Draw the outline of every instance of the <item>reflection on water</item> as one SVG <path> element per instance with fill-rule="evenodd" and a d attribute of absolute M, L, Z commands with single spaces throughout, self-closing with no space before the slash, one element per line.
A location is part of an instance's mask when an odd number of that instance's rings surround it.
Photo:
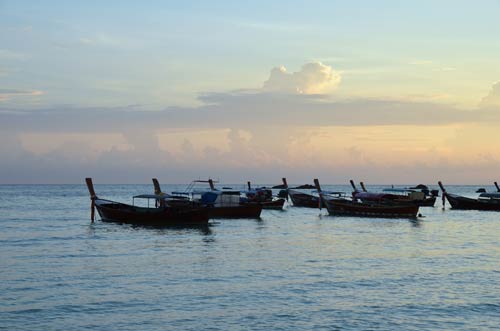
<path fill-rule="evenodd" d="M 495 329 L 500 323 L 500 289 L 498 285 L 500 248 L 498 244 L 500 213 L 486 212 L 442 210 L 439 199 L 435 208 L 421 208 L 422 217 L 414 220 L 341 217 L 328 216 L 325 210 L 288 207 L 285 212 L 264 210 L 260 220 L 217 220 L 203 228 L 149 228 L 100 222 L 89 224 L 89 195 L 84 185 L 18 186 L 0 186 L 0 223 L 0 329 L 13 330 L 119 329 L 178 330 L 296 330 L 423 329 L 478 330 Z M 129 203 L 130 196 L 152 191 L 150 185 L 95 185 L 100 196 Z M 474 187 L 448 187 L 449 191 L 474 196 Z M 336 187 L 323 186 L 328 190 L 348 190 L 348 186 Z M 180 189 L 166 186 L 165 191 Z"/>
<path fill-rule="evenodd" d="M 177 234 L 184 233 L 198 233 L 204 235 L 208 235 L 212 234 L 211 226 L 213 226 L 212 224 L 202 225 L 191 225 L 169 226 L 156 226 L 134 225 L 116 223 L 124 226 L 128 226 L 133 229 L 141 232 L 150 230 L 154 234 L 163 235 L 171 233 Z"/>

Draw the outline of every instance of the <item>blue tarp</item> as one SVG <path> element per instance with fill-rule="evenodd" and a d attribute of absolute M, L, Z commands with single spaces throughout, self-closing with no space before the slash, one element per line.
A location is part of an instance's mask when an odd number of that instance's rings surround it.
<path fill-rule="evenodd" d="M 219 194 L 217 192 L 209 191 L 211 192 L 206 192 L 202 194 L 201 198 L 201 202 L 204 204 L 214 204 Z"/>

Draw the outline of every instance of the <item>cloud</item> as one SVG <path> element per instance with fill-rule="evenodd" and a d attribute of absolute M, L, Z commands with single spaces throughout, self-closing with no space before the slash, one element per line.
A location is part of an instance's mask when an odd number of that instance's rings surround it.
<path fill-rule="evenodd" d="M 293 24 L 277 23 L 275 22 L 271 23 L 267 22 L 245 21 L 237 20 L 239 21 L 229 21 L 233 24 L 238 27 L 255 30 L 275 32 L 294 32 L 305 31 L 311 27 L 304 25 Z"/>
<path fill-rule="evenodd" d="M 82 45 L 83 44 L 89 45 L 95 43 L 95 41 L 89 38 L 80 38 L 79 41 Z"/>
<path fill-rule="evenodd" d="M 51 45 L 58 49 L 65 50 L 77 49 L 92 48 L 110 49 L 135 50 L 140 46 L 140 40 L 129 37 L 124 37 L 101 33 L 98 33 L 90 35 L 82 35 L 78 37 L 70 39 L 60 39 L 52 41 Z"/>
<path fill-rule="evenodd" d="M 79 38 L 76 42 L 76 44 L 84 46 L 107 47 L 111 48 L 132 49 L 136 49 L 139 45 L 138 41 L 133 39 L 133 38 L 107 34 L 99 33 L 94 35 L 88 36 L 83 36 Z M 72 42 L 68 44 L 73 44 Z"/>
<path fill-rule="evenodd" d="M 454 67 L 443 67 L 433 70 L 436 71 L 440 71 L 447 72 L 454 71 L 458 70 Z"/>
<path fill-rule="evenodd" d="M 431 71 L 440 72 L 447 72 L 454 71 L 458 70 L 454 67 L 447 66 L 443 66 L 439 67 L 439 63 L 429 60 L 414 60 L 416 61 L 411 61 L 408 63 L 409 65 L 420 66 L 425 66 L 429 67 L 433 70 Z"/>
<path fill-rule="evenodd" d="M 5 68 L 0 67 L 0 77 L 5 76 L 7 76 L 9 74 L 9 70 Z"/>
<path fill-rule="evenodd" d="M 10 50 L 6 49 L 0 49 L 0 59 L 7 60 L 23 60 L 27 58 L 28 57 L 26 54 Z"/>
<path fill-rule="evenodd" d="M 317 94 L 328 93 L 337 87 L 341 80 L 341 75 L 330 67 L 319 62 L 312 62 L 302 66 L 301 70 L 297 72 L 289 73 L 284 66 L 272 68 L 269 79 L 264 83 L 263 90 L 269 92 L 295 93 L 298 94 Z"/>
<path fill-rule="evenodd" d="M 37 96 L 42 95 L 45 93 L 43 91 L 37 90 L 28 90 L 8 89 L 0 89 L 0 101 L 5 101 L 13 97 L 26 96 Z"/>
<path fill-rule="evenodd" d="M 341 182 L 353 174 L 367 174 L 366 181 L 388 180 L 405 183 L 409 172 L 416 181 L 424 181 L 440 173 L 446 181 L 460 182 L 465 172 L 472 174 L 467 180 L 482 181 L 497 172 L 500 156 L 495 150 L 494 130 L 500 121 L 500 112 L 494 107 L 464 110 L 449 104 L 431 102 L 430 96 L 413 95 L 403 100 L 358 98 L 340 100 L 322 93 L 336 85 L 331 68 L 318 63 L 305 65 L 299 72 L 291 73 L 281 70 L 270 77 L 263 89 L 241 90 L 223 93 L 208 93 L 199 97 L 200 107 L 169 107 L 159 111 L 145 111 L 142 107 L 90 108 L 66 106 L 16 109 L 0 104 L 0 150 L 5 157 L 0 160 L 0 182 L 77 182 L 89 174 L 99 182 L 148 182 L 152 176 L 160 176 L 166 182 L 186 182 L 191 178 L 222 176 L 224 181 L 243 181 L 248 176 L 270 182 L 285 175 L 308 183 L 313 174 L 330 182 Z M 30 136 L 33 143 L 40 134 L 52 135 L 52 147 L 38 153 L 18 137 Z M 0 89 L 0 96 L 7 97 L 42 94 L 42 91 Z M 100 141 L 99 134 L 115 135 L 124 138 L 95 147 Z M 489 104 L 491 97 L 500 95 L 498 83 L 484 100 Z M 466 137 L 460 127 L 469 127 L 467 139 L 456 141 L 449 137 Z M 202 138 L 217 133 L 223 138 Z M 195 139 L 196 132 L 206 132 Z M 92 138 L 79 138 L 78 133 Z M 69 140 L 67 133 L 76 134 Z M 487 146 L 479 141 L 491 141 Z"/>
<path fill-rule="evenodd" d="M 371 175 L 364 178 L 373 182 L 384 178 L 400 182 L 408 179 L 402 173 L 415 173 L 415 180 L 430 178 L 431 171 L 438 170 L 448 176 L 442 178 L 450 183 L 459 173 L 488 164 L 488 171 L 471 178 L 481 180 L 492 173 L 497 162 L 490 161 L 474 164 L 478 157 L 468 152 L 472 162 L 465 168 L 457 164 L 443 164 L 450 168 L 457 167 L 454 178 L 445 166 L 435 170 L 432 161 L 413 167 L 391 168 L 391 163 L 384 158 L 384 166 L 379 160 L 389 153 L 399 153 L 399 158 L 411 164 L 412 152 L 417 160 L 434 160 L 444 153 L 415 154 L 407 143 L 427 137 L 426 127 L 461 125 L 478 121 L 493 124 L 500 121 L 500 113 L 488 109 L 463 111 L 448 105 L 410 101 L 363 99 L 338 101 L 315 95 L 297 95 L 239 91 L 231 93 L 208 94 L 201 97 L 203 105 L 191 108 L 170 107 L 161 111 L 146 111 L 135 108 L 92 108 L 60 107 L 19 111 L 0 107 L 0 131 L 5 138 L 30 134 L 36 139 L 38 133 L 53 135 L 58 145 L 41 153 L 32 152 L 18 142 L 0 137 L 0 150 L 5 157 L 0 160 L 0 183 L 33 182 L 76 182 L 89 175 L 95 177 L 97 182 L 114 182 L 121 183 L 148 182 L 152 176 L 160 176 L 166 182 L 185 182 L 192 178 L 219 176 L 226 181 L 241 181 L 248 177 L 270 182 L 283 176 L 310 181 L 311 174 L 325 178 L 324 182 L 340 182 L 357 172 Z M 76 138 L 68 139 L 66 133 L 80 133 L 98 138 L 101 134 L 118 135 L 125 138 L 96 151 L 94 140 Z M 205 143 L 195 142 L 190 132 L 226 132 L 223 139 Z M 166 139 L 178 139 L 179 151 L 160 143 Z M 406 140 L 391 134 L 397 129 Z M 404 126 L 418 127 L 411 134 Z M 328 128 L 326 137 L 319 127 Z M 168 132 L 185 132 L 168 136 Z M 406 151 L 397 151 L 401 146 Z"/>
<path fill-rule="evenodd" d="M 450 100 L 451 96 L 451 95 L 444 93 L 434 93 L 432 94 L 412 94 L 404 96 L 401 97 L 400 100 L 410 101 L 421 102 L 427 101 L 427 102 L 431 101 L 432 102 L 437 102 L 445 100 Z"/>
<path fill-rule="evenodd" d="M 495 107 L 499 107 L 500 109 L 500 81 L 493 85 L 488 95 L 482 99 L 480 103 L 480 107 L 488 108 Z"/>
<path fill-rule="evenodd" d="M 411 65 L 430 65 L 434 63 L 433 61 L 429 60 L 415 60 L 408 63 Z"/>
<path fill-rule="evenodd" d="M 0 133 L 0 150 L 5 157 L 0 158 L 0 183 L 82 183 L 84 177 L 91 176 L 98 183 L 150 183 L 150 178 L 158 176 L 162 183 L 188 183 L 191 179 L 212 177 L 219 178 L 225 183 L 243 183 L 247 180 L 268 184 L 279 183 L 279 177 L 288 177 L 290 182 L 301 183 L 310 182 L 314 177 L 319 178 L 324 183 L 346 183 L 347 179 L 353 177 L 371 183 L 400 183 L 409 184 L 408 174 L 411 173 L 411 182 L 416 183 L 422 182 L 435 185 L 437 179 L 443 180 L 447 183 L 475 184 L 479 182 L 488 183 L 498 172 L 500 161 L 497 154 L 492 156 L 481 151 L 478 155 L 469 155 L 467 159 L 455 160 L 454 156 L 444 157 L 431 150 L 420 158 L 406 159 L 398 165 L 382 159 L 381 154 L 373 161 L 372 156 L 377 155 L 377 151 L 358 144 L 338 144 L 335 148 L 335 139 L 331 139 L 332 151 L 324 146 L 319 146 L 313 151 L 304 150 L 298 146 L 299 157 L 295 159 L 286 155 L 282 158 L 269 158 L 270 153 L 265 145 L 261 145 L 252 138 L 248 140 L 237 130 L 233 130 L 228 133 L 230 150 L 222 151 L 215 146 L 206 147 L 204 154 L 194 159 L 186 160 L 173 158 L 166 150 L 158 151 L 155 146 L 151 149 L 145 145 L 149 142 L 153 144 L 155 140 L 150 137 L 140 141 L 130 149 L 120 150 L 113 148 L 103 152 L 95 158 L 87 158 L 92 149 L 85 142 L 66 144 L 55 150 L 45 154 L 38 155 L 25 151 L 16 136 Z M 289 142 L 283 140 L 282 149 L 287 150 Z M 468 172 L 475 176 L 464 176 Z"/>
<path fill-rule="evenodd" d="M 239 128 L 244 129 L 260 127 L 272 127 L 349 126 L 400 125 L 418 125 L 425 126 L 480 122 L 484 123 L 500 122 L 500 113 L 494 109 L 461 110 L 449 104 L 404 100 L 363 99 L 341 100 L 333 100 L 315 95 L 296 95 L 265 93 L 237 93 L 208 94 L 199 98 L 203 105 L 191 108 L 171 107 L 158 111 L 146 111 L 134 108 L 81 108 L 60 106 L 48 109 L 37 109 L 18 111 L 14 109 L 0 108 L 0 130 L 15 130 L 29 132 L 121 132 L 139 127 L 149 130 L 160 130 L 166 128 Z"/>

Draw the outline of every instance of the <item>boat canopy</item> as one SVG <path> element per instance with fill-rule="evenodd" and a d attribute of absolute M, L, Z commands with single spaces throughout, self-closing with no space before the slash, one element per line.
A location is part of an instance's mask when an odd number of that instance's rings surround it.
<path fill-rule="evenodd" d="M 204 193 L 203 193 L 201 197 L 201 202 L 204 204 L 214 204 L 217 199 L 220 193 L 216 191 L 215 192 L 209 191 Z"/>
<path fill-rule="evenodd" d="M 356 198 L 370 200 L 376 200 L 389 199 L 394 197 L 394 195 L 390 194 L 381 193 L 363 192 L 358 192 L 354 194 L 355 199 Z"/>
<path fill-rule="evenodd" d="M 169 194 L 163 194 L 159 195 L 155 194 L 140 194 L 142 195 L 133 196 L 134 199 L 138 198 L 147 199 L 155 199 L 162 200 L 167 199 L 171 197 Z"/>
<path fill-rule="evenodd" d="M 500 193 L 483 193 L 479 195 L 479 198 L 485 198 L 496 199 L 500 199 Z"/>
<path fill-rule="evenodd" d="M 346 192 L 340 191 L 326 191 L 322 190 L 321 193 L 325 195 L 346 195 Z"/>
<path fill-rule="evenodd" d="M 310 194 L 316 194 L 318 193 L 317 189 L 311 190 L 312 191 L 306 190 L 299 190 L 291 189 L 287 189 L 289 193 L 292 192 L 294 192 L 298 194 L 305 194 L 303 193 Z M 311 193 L 306 193 L 306 192 L 310 192 Z"/>
<path fill-rule="evenodd" d="M 386 188 L 382 190 L 384 191 L 382 192 L 387 192 L 402 193 L 415 192 L 415 190 L 414 189 L 400 188 Z"/>
<path fill-rule="evenodd" d="M 239 205 L 240 201 L 240 191 L 209 191 L 201 194 L 201 201 L 203 204 L 228 205 Z"/>

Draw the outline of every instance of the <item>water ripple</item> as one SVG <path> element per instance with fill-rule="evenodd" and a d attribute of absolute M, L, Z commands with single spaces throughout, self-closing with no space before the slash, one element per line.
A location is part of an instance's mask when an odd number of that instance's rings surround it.
<path fill-rule="evenodd" d="M 0 189 L 0 223 L 0 329 L 7 330 L 276 330 L 495 330 L 500 324 L 500 295 L 498 258 L 500 254 L 498 214 L 443 210 L 439 207 L 421 209 L 426 217 L 418 221 L 344 218 L 328 217 L 324 211 L 290 207 L 284 212 L 264 211 L 261 220 L 218 220 L 208 230 L 190 229 L 153 229 L 97 222 L 90 225 L 88 194 L 84 185 L 2 185 Z M 98 185 L 97 190 L 108 198 L 128 202 L 131 195 L 151 191 L 150 185 Z M 467 187 L 455 187 L 455 191 L 469 192 Z M 22 204 L 37 207 L 19 209 Z"/>

